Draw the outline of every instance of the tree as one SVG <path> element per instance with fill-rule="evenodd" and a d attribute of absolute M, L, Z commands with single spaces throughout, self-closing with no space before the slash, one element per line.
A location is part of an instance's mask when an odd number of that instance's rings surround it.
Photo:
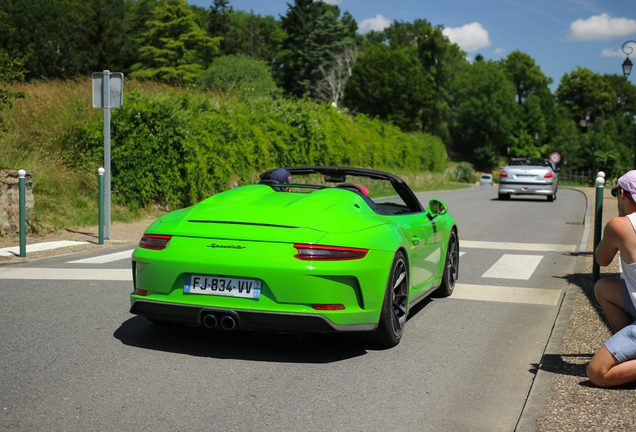
<path fill-rule="evenodd" d="M 0 49 L 0 83 L 7 84 L 17 81 L 23 78 L 25 73 L 24 65 L 27 60 L 27 56 L 14 49 L 10 51 L 4 49 Z M 0 111 L 5 105 L 11 108 L 13 99 L 24 98 L 23 92 L 14 92 L 0 87 Z M 5 21 L 6 14 L 0 9 L 0 32 L 4 32 L 9 33 L 14 31 Z M 3 120 L 0 116 L 0 131 L 7 131 L 3 124 Z"/>
<path fill-rule="evenodd" d="M 518 104 L 521 105 L 523 100 L 529 96 L 527 95 L 533 94 L 540 96 L 550 93 L 549 86 L 552 82 L 552 78 L 546 77 L 541 70 L 539 66 L 535 64 L 535 60 L 527 54 L 517 50 L 510 53 L 506 58 L 501 60 L 501 64 L 504 71 L 513 84 L 516 91 Z"/>
<path fill-rule="evenodd" d="M 352 19 L 349 14 L 345 20 L 340 19 L 340 11 L 337 6 L 328 4 L 321 1 L 303 0 L 295 0 L 294 5 L 288 4 L 289 8 L 286 15 L 281 18 L 281 28 L 286 34 L 275 62 L 278 80 L 283 88 L 289 93 L 299 96 L 314 91 L 320 77 L 320 65 L 324 68 L 330 66 L 336 55 L 342 51 L 346 45 L 355 42 L 355 30 L 352 25 Z"/>
<path fill-rule="evenodd" d="M 261 97 L 278 93 L 279 91 L 272 77 L 269 67 L 265 61 L 255 59 L 251 57 L 240 54 L 236 55 L 222 56 L 215 59 L 211 66 L 202 74 L 201 81 L 202 85 L 206 88 L 212 88 L 224 91 L 232 91 L 239 95 Z"/>
<path fill-rule="evenodd" d="M 192 10 L 184 0 L 161 0 L 155 9 L 154 14 L 155 19 L 147 23 L 148 30 L 143 34 L 144 44 L 140 49 L 140 62 L 132 67 L 132 75 L 141 78 L 157 79 L 174 82 L 185 82 L 197 80 L 203 71 L 209 66 L 219 49 L 220 38 L 210 38 L 197 24 Z"/>
<path fill-rule="evenodd" d="M 428 82 L 420 72 L 417 62 L 410 56 L 401 50 L 394 50 L 383 44 L 366 46 L 364 53 L 357 58 L 346 86 L 344 94 L 344 104 L 350 109 L 374 117 L 389 121 L 406 131 L 414 131 L 421 130 L 420 116 L 422 111 L 422 100 L 430 97 L 430 87 Z"/>
<path fill-rule="evenodd" d="M 457 44 L 451 43 L 443 33 L 443 26 L 439 25 L 434 27 L 422 20 L 418 20 L 419 26 L 426 29 L 418 41 L 418 55 L 424 71 L 432 85 L 433 95 L 432 99 L 427 103 L 422 116 L 422 122 L 423 130 L 436 134 L 447 142 L 448 136 L 448 127 L 452 120 L 452 114 L 450 108 L 450 89 L 457 70 L 467 64 L 464 53 Z"/>
<path fill-rule="evenodd" d="M 495 167 L 500 156 L 506 154 L 507 147 L 513 143 L 512 136 L 516 108 L 514 88 L 496 63 L 490 61 L 486 62 L 480 61 L 470 65 L 464 65 L 456 77 L 452 94 L 452 105 L 457 121 L 451 128 L 451 135 L 454 148 L 463 160 L 471 161 L 478 170 L 488 171 Z"/>
<path fill-rule="evenodd" d="M 221 52 L 223 55 L 240 54 L 248 55 L 260 60 L 265 60 L 271 65 L 281 40 L 284 35 L 280 28 L 280 22 L 276 20 L 273 16 L 263 16 L 255 14 L 253 11 L 247 12 L 238 10 L 229 12 L 226 15 L 227 22 L 223 26 L 225 33 L 210 33 L 211 36 L 223 36 L 221 47 Z"/>
<path fill-rule="evenodd" d="M 617 98 L 613 88 L 600 75 L 593 72 L 589 69 L 578 67 L 577 70 L 563 76 L 556 93 L 557 102 L 569 111 L 572 119 L 577 122 L 585 118 L 585 113 L 589 111 L 593 123 L 598 115 L 610 114 Z"/>
<path fill-rule="evenodd" d="M 322 79 L 318 82 L 315 91 L 316 98 L 331 102 L 338 107 L 344 94 L 345 87 L 348 79 L 351 76 L 354 63 L 358 55 L 358 50 L 356 45 L 348 45 L 341 53 L 337 55 L 332 64 L 326 69 L 321 65 L 319 69 L 322 75 Z"/>
<path fill-rule="evenodd" d="M 123 26 L 124 27 L 121 46 L 122 66 L 121 71 L 127 74 L 130 72 L 132 66 L 138 62 L 139 58 L 139 49 L 141 48 L 143 40 L 143 35 L 147 30 L 147 23 L 154 20 L 154 11 L 160 0 L 128 0 L 126 12 Z"/>
<path fill-rule="evenodd" d="M 226 48 L 227 40 L 226 38 L 230 30 L 230 20 L 229 15 L 234 11 L 228 0 L 215 0 L 209 11 L 207 25 L 207 29 L 209 37 L 222 37 L 220 48 L 221 53 L 226 55 L 229 54 Z"/>

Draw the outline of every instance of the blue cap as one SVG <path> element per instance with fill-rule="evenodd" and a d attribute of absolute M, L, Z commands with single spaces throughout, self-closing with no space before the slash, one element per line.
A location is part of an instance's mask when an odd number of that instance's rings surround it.
<path fill-rule="evenodd" d="M 275 181 L 279 184 L 288 184 L 292 182 L 293 182 L 293 177 L 290 181 L 289 177 L 291 176 L 290 172 L 283 168 L 281 168 L 274 170 L 270 175 L 270 179 Z"/>

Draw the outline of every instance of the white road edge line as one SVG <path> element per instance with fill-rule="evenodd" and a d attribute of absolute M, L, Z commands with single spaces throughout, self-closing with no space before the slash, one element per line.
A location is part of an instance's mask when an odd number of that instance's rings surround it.
<path fill-rule="evenodd" d="M 461 284 L 456 284 L 453 293 L 449 298 L 453 299 L 486 301 L 512 303 L 544 305 L 556 306 L 562 294 L 562 290 L 554 289 L 528 288 L 483 285 Z"/>
<path fill-rule="evenodd" d="M 132 281 L 132 273 L 131 269 L 80 269 L 58 268 L 34 268 L 12 267 L 0 267 L 0 279 L 33 280 L 92 280 L 115 281 Z"/>
<path fill-rule="evenodd" d="M 26 253 L 30 253 L 40 251 L 42 251 L 59 248 L 84 244 L 88 244 L 88 242 L 68 241 L 56 241 L 54 242 L 50 242 L 31 244 L 26 244 Z M 14 246 L 0 249 L 0 256 L 18 256 L 20 252 L 20 246 Z"/>
<path fill-rule="evenodd" d="M 66 263 L 85 264 L 102 264 L 116 261 L 131 258 L 134 249 L 129 250 L 115 253 L 88 258 L 73 261 L 69 261 Z"/>
<path fill-rule="evenodd" d="M 547 244 L 525 243 L 499 242 L 474 241 L 466 240 L 460 240 L 460 248 L 494 249 L 511 251 L 515 250 L 522 251 L 553 252 L 576 252 L 578 249 L 576 245 L 561 245 Z"/>

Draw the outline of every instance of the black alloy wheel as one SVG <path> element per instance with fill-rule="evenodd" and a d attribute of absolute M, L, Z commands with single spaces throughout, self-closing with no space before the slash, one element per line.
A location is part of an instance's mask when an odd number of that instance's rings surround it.
<path fill-rule="evenodd" d="M 459 258 L 459 244 L 456 231 L 452 230 L 449 236 L 449 238 L 442 282 L 438 290 L 438 295 L 444 297 L 451 296 L 458 278 Z"/>
<path fill-rule="evenodd" d="M 388 281 L 380 317 L 380 321 L 377 329 L 373 334 L 373 341 L 384 346 L 391 347 L 398 344 L 402 336 L 405 326 L 408 313 L 408 293 L 409 287 L 407 266 L 404 254 L 400 251 L 395 256 L 392 265 Z"/>

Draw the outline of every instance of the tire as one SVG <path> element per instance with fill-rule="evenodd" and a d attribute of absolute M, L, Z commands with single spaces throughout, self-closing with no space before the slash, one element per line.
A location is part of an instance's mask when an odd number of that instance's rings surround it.
<path fill-rule="evenodd" d="M 502 200 L 507 200 L 511 197 L 510 196 L 509 194 L 500 194 L 502 193 L 498 194 L 498 199 L 504 201 Z"/>
<path fill-rule="evenodd" d="M 549 202 L 553 202 L 556 197 L 556 194 L 551 194 L 553 195 L 548 195 L 547 197 L 547 201 Z"/>
<path fill-rule="evenodd" d="M 452 229 L 449 238 L 443 273 L 442 283 L 438 289 L 436 294 L 441 297 L 446 297 L 452 294 L 458 277 L 459 257 L 459 245 L 456 232 Z"/>
<path fill-rule="evenodd" d="M 408 314 L 408 291 L 409 287 L 407 266 L 404 255 L 401 251 L 395 254 L 388 280 L 377 330 L 371 336 L 371 341 L 385 347 L 393 347 L 399 343 L 403 334 Z"/>

